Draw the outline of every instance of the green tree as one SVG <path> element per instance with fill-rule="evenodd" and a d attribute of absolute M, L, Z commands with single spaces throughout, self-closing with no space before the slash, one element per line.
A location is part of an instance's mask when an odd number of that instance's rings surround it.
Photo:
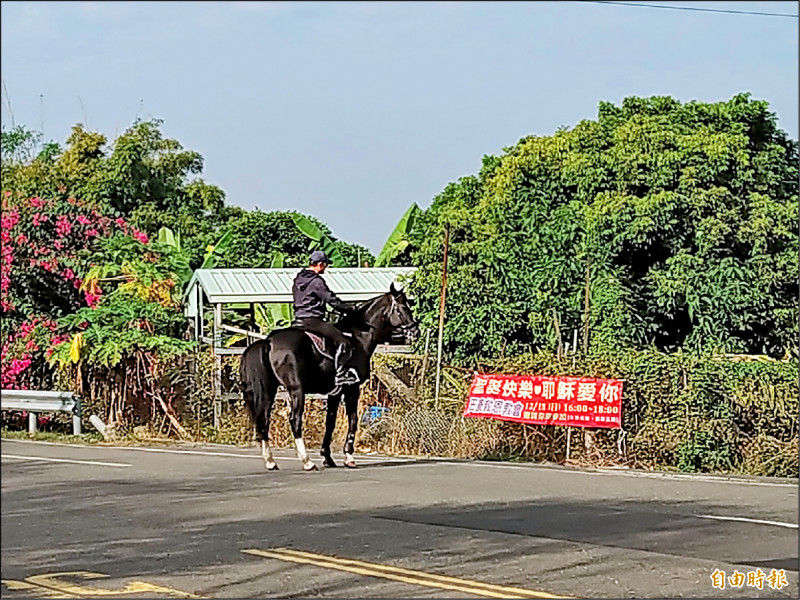
<path fill-rule="evenodd" d="M 447 186 L 420 218 L 414 234 L 413 261 L 421 266 L 415 285 L 423 319 L 432 324 L 438 316 L 443 230 L 449 228 L 448 308 L 445 347 L 456 360 L 556 346 L 553 308 L 558 315 L 562 332 L 582 328 L 587 271 L 590 287 L 589 337 L 592 351 L 609 352 L 621 347 L 687 348 L 782 355 L 797 337 L 798 204 L 797 191 L 798 144 L 779 129 L 767 103 L 742 94 L 720 103 L 680 102 L 668 97 L 626 98 L 620 107 L 601 102 L 597 121 L 585 121 L 546 137 L 525 137 L 499 157 L 485 157 L 480 173 Z"/>
<path fill-rule="evenodd" d="M 123 217 L 133 225 L 153 235 L 164 225 L 181 235 L 191 263 L 198 264 L 205 250 L 203 242 L 221 223 L 238 214 L 238 210 L 224 205 L 225 194 L 219 187 L 206 183 L 199 177 L 203 168 L 203 160 L 199 153 L 184 149 L 178 141 L 163 137 L 160 128 L 163 121 L 155 119 L 148 121 L 137 121 L 108 147 L 107 138 L 100 133 L 87 131 L 80 123 L 74 127 L 63 149 L 53 143 L 41 145 L 41 135 L 21 127 L 3 132 L 3 154 L 2 187 L 29 197 L 36 196 L 57 199 L 78 198 L 110 216 Z"/>

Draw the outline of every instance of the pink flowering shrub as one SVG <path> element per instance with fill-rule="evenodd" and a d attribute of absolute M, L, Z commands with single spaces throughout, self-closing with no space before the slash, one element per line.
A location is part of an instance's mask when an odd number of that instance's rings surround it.
<path fill-rule="evenodd" d="M 19 324 L 16 330 L 5 338 L 0 348 L 0 386 L 4 389 L 26 389 L 39 378 L 30 367 L 34 364 L 34 359 L 41 355 L 44 348 L 45 358 L 52 354 L 55 345 L 64 341 L 64 335 L 55 335 L 57 324 L 47 317 L 33 316 Z"/>
<path fill-rule="evenodd" d="M 57 200 L 36 197 L 30 198 L 4 191 L 2 195 L 2 215 L 0 223 L 0 341 L 2 352 L 0 359 L 0 378 L 3 388 L 10 389 L 38 385 L 36 373 L 47 371 L 46 362 L 55 347 L 70 336 L 57 335 L 55 321 L 85 306 L 96 307 L 105 291 L 96 280 L 84 281 L 98 259 L 105 258 L 100 250 L 101 241 L 117 235 L 131 236 L 142 244 L 148 244 L 147 235 L 130 226 L 124 219 L 105 216 L 91 206 L 75 199 Z"/>

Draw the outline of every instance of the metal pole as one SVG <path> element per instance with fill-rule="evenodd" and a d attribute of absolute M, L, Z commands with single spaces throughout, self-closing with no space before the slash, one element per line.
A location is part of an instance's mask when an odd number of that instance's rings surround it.
<path fill-rule="evenodd" d="M 79 396 L 74 396 L 75 404 L 73 411 L 73 435 L 82 435 L 81 423 L 82 409 L 82 405 L 81 400 Z"/>
<path fill-rule="evenodd" d="M 557 312 L 554 306 L 552 310 L 553 315 L 557 340 L 557 359 L 560 364 L 562 359 L 563 347 L 562 339 L 559 321 Z"/>
<path fill-rule="evenodd" d="M 566 461 L 568 462 L 570 459 L 570 453 L 571 431 L 571 427 L 567 427 L 566 451 Z"/>
<path fill-rule="evenodd" d="M 584 355 L 588 355 L 589 324 L 590 302 L 590 266 L 591 258 L 587 255 L 586 270 L 585 295 L 584 317 L 583 348 Z"/>
<path fill-rule="evenodd" d="M 198 347 L 202 343 L 204 322 L 203 315 L 203 293 L 200 285 L 196 283 L 196 301 L 197 303 L 196 308 L 197 310 L 195 328 L 195 338 L 198 343 Z"/>
<path fill-rule="evenodd" d="M 449 238 L 449 230 L 445 226 L 444 233 L 444 246 L 443 263 L 442 286 L 440 300 L 439 327 L 438 334 L 437 367 L 435 389 L 435 400 L 434 405 L 438 408 L 438 403 L 440 388 L 443 333 L 444 317 L 446 293 L 447 269 Z"/>
<path fill-rule="evenodd" d="M 212 352 L 214 357 L 214 405 L 213 409 L 214 424 L 214 428 L 218 430 L 221 409 L 222 393 L 222 362 L 221 355 L 217 354 L 217 349 L 221 347 L 221 339 L 222 309 L 222 305 L 218 303 L 214 305 L 214 324 Z"/>

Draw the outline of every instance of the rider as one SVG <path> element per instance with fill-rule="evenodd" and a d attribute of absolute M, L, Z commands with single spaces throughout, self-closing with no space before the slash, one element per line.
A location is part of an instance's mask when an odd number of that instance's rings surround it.
<path fill-rule="evenodd" d="M 352 347 L 348 338 L 332 324 L 324 320 L 326 312 L 326 303 L 342 314 L 348 314 L 354 311 L 331 291 L 322 275 L 330 262 L 324 251 L 316 250 L 310 254 L 310 266 L 300 271 L 294 280 L 292 289 L 293 293 L 296 326 L 333 340 L 337 345 L 335 360 L 336 373 L 335 382 L 337 389 L 341 386 L 358 383 L 359 379 L 355 369 L 345 366 L 352 355 Z"/>

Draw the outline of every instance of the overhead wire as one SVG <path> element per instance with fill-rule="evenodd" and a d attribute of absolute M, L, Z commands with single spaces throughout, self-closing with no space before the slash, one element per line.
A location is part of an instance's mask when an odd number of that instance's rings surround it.
<path fill-rule="evenodd" d="M 723 9 L 717 9 L 696 7 L 684 6 L 658 5 L 654 4 L 630 2 L 621 2 L 606 0 L 581 0 L 586 3 L 591 3 L 626 6 L 665 9 L 703 12 L 760 16 L 765 16 L 791 18 L 797 19 L 799 15 L 787 13 L 778 13 L 751 11 L 746 11 Z"/>

